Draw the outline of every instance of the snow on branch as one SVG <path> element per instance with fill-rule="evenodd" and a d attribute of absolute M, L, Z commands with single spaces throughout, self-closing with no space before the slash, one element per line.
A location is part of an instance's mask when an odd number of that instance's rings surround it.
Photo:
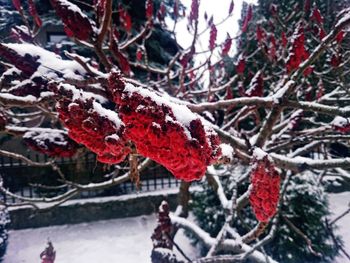
<path fill-rule="evenodd" d="M 172 223 L 181 227 L 189 231 L 196 236 L 208 249 L 215 244 L 216 239 L 211 237 L 210 235 L 195 224 L 186 219 L 179 217 L 170 214 L 170 216 Z M 250 253 L 249 256 L 255 262 L 262 263 L 266 263 L 266 256 L 260 252 L 255 250 L 256 251 L 250 251 L 253 249 L 249 245 L 243 244 L 232 239 L 225 239 L 221 245 L 221 249 L 227 251 L 231 251 L 237 253 Z M 270 262 L 277 262 L 268 256 Z"/>

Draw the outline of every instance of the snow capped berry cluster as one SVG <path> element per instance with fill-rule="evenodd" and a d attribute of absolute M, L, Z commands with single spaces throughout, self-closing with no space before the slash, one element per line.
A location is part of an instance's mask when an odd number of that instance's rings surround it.
<path fill-rule="evenodd" d="M 350 132 L 350 118 L 345 118 L 340 116 L 336 116 L 331 123 L 332 126 L 334 130 L 335 130 L 342 133 L 346 133 Z"/>
<path fill-rule="evenodd" d="M 197 115 L 191 112 L 186 106 L 177 104 L 165 99 L 146 89 L 129 84 L 125 84 L 118 72 L 112 72 L 109 79 L 109 89 L 118 108 L 119 114 L 126 127 L 125 137 L 135 143 L 138 152 L 144 156 L 148 157 L 161 164 L 174 174 L 174 176 L 185 181 L 191 181 L 199 179 L 204 175 L 208 165 L 216 162 L 221 155 L 220 141 L 218 135 L 210 128 L 205 126 L 201 118 Z"/>
<path fill-rule="evenodd" d="M 250 171 L 251 189 L 249 199 L 254 212 L 257 219 L 262 222 L 267 222 L 276 212 L 278 202 L 279 198 L 280 182 L 280 177 L 273 164 L 269 158 L 267 154 L 260 149 L 254 150 L 253 165 L 251 172 Z"/>
<path fill-rule="evenodd" d="M 94 31 L 93 26 L 87 16 L 81 12 L 80 8 L 66 0 L 51 0 L 51 3 L 57 14 L 62 20 L 64 24 L 64 29 L 66 33 L 69 37 L 75 37 L 79 39 L 84 41 L 89 40 L 92 36 Z"/>
<path fill-rule="evenodd" d="M 70 157 L 74 155 L 78 149 L 78 145 L 72 140 L 68 136 L 65 132 L 61 130 L 40 128 L 35 128 L 37 129 L 32 129 L 28 131 L 23 135 L 23 139 L 27 146 L 34 150 L 42 153 L 52 157 Z"/>
<path fill-rule="evenodd" d="M 28 54 L 22 56 L 8 45 L 2 44 L 0 42 L 0 57 L 4 58 L 8 62 L 13 65 L 18 69 L 22 71 L 23 74 L 27 77 L 31 76 L 36 71 L 40 64 L 37 62 L 37 58 L 34 57 Z"/>
<path fill-rule="evenodd" d="M 40 93 L 48 91 L 47 86 L 47 81 L 41 78 L 37 77 L 38 78 L 34 78 L 34 80 L 26 80 L 21 82 L 8 90 L 8 93 L 18 96 L 24 96 L 31 95 L 37 98 L 39 98 L 42 94 Z"/>
<path fill-rule="evenodd" d="M 65 84 L 60 84 L 59 86 L 51 88 L 57 94 L 58 94 L 60 98 L 56 107 L 59 113 L 59 116 L 69 130 L 68 135 L 75 141 L 84 145 L 93 152 L 97 154 L 97 158 L 100 162 L 112 164 L 122 162 L 130 152 L 130 148 L 126 146 L 126 142 L 123 138 L 124 126 L 116 112 L 106 109 L 98 102 L 93 98 L 97 96 L 87 92 L 83 92 L 71 85 Z"/>

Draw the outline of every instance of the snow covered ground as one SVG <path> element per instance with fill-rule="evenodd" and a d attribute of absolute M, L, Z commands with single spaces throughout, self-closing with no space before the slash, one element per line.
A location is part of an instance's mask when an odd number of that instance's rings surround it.
<path fill-rule="evenodd" d="M 39 254 L 44 249 L 48 237 L 52 241 L 56 251 L 56 259 L 55 263 L 94 263 L 98 262 L 103 263 L 115 262 L 128 263 L 151 263 L 150 256 L 152 248 L 152 243 L 150 237 L 156 224 L 156 218 L 154 214 L 150 216 L 145 216 L 88 223 L 48 227 L 43 228 L 11 231 L 8 249 L 5 258 L 4 263 L 40 263 Z M 183 233 L 179 233 L 176 238 L 177 241 L 188 255 L 193 255 L 194 251 L 191 247 L 187 238 Z"/>
<path fill-rule="evenodd" d="M 330 205 L 333 212 L 333 217 L 335 217 L 340 214 L 347 210 L 349 202 L 350 202 L 350 192 L 344 192 L 346 193 L 334 194 L 330 195 Z M 350 213 L 349 213 L 338 221 L 337 224 L 339 228 L 337 232 L 337 233 L 341 235 L 345 245 L 345 249 L 349 254 L 350 252 L 350 229 L 349 225 L 350 221 Z M 350 262 L 346 257 L 341 255 L 337 259 L 335 263 L 348 263 Z"/>
<path fill-rule="evenodd" d="M 52 241 L 57 252 L 57 256 L 56 263 L 94 263 L 98 262 L 103 263 L 115 262 L 130 263 L 150 263 L 150 254 L 152 247 L 152 243 L 150 238 L 156 223 L 156 219 L 155 215 L 103 221 L 73 225 L 56 226 L 34 229 L 11 231 L 8 250 L 5 258 L 4 263 L 40 263 L 39 254 L 44 249 L 47 237 Z M 350 192 L 331 195 L 330 203 L 335 216 L 345 211 L 350 200 Z M 350 229 L 348 225 L 350 221 L 350 214 L 338 221 L 339 231 L 346 245 L 346 250 L 350 252 Z M 196 253 L 183 233 L 179 233 L 176 238 L 176 241 L 190 258 L 194 258 Z M 336 263 L 344 263 L 348 262 L 346 258 L 341 256 L 337 258 Z"/>

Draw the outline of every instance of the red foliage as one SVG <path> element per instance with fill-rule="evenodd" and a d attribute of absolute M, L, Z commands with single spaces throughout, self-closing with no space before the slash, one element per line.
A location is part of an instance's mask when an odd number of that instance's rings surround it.
<path fill-rule="evenodd" d="M 165 17 L 166 13 L 166 7 L 164 3 L 162 2 L 160 5 L 160 7 L 157 13 L 157 18 L 158 16 L 159 21 L 163 21 Z"/>
<path fill-rule="evenodd" d="M 138 152 L 144 156 L 148 157 L 161 164 L 174 174 L 174 176 L 185 181 L 191 181 L 200 179 L 205 173 L 207 166 L 216 162 L 221 154 L 219 137 L 214 131 L 204 126 L 200 118 L 189 112 L 187 107 L 163 101 L 158 95 L 145 89 L 125 84 L 119 73 L 114 72 L 110 74 L 109 83 L 109 89 L 118 107 L 119 114 L 126 127 L 125 137 L 133 142 L 136 146 Z M 191 115 L 192 120 L 185 124 L 180 122 L 176 117 L 174 109 L 181 110 L 187 119 Z"/>
<path fill-rule="evenodd" d="M 22 12 L 21 0 L 12 0 L 12 2 L 14 6 L 17 10 L 17 11 Z"/>
<path fill-rule="evenodd" d="M 137 61 L 141 61 L 143 56 L 143 53 L 141 49 L 137 49 L 136 53 L 136 57 Z"/>
<path fill-rule="evenodd" d="M 153 11 L 154 7 L 153 4 L 153 0 L 146 0 L 145 6 L 146 12 L 146 16 L 147 20 L 151 20 L 153 16 Z"/>
<path fill-rule="evenodd" d="M 323 23 L 323 18 L 320 11 L 316 6 L 313 10 L 311 18 L 314 20 L 320 25 Z"/>
<path fill-rule="evenodd" d="M 215 25 L 213 24 L 212 23 L 210 33 L 209 44 L 209 48 L 211 51 L 215 48 L 216 44 L 217 34 L 217 29 Z"/>
<path fill-rule="evenodd" d="M 259 97 L 263 96 L 264 86 L 264 84 L 263 75 L 261 71 L 258 71 L 255 75 L 251 81 L 251 83 L 249 89 L 245 92 L 245 96 L 249 96 L 250 97 L 255 96 L 259 96 Z"/>
<path fill-rule="evenodd" d="M 29 77 L 36 71 L 40 64 L 37 62 L 37 58 L 32 57 L 31 55 L 27 54 L 24 57 L 20 55 L 14 50 L 0 43 L 0 57 L 4 58 L 6 60 L 20 70 L 28 77 Z"/>
<path fill-rule="evenodd" d="M 256 37 L 259 43 L 260 43 L 262 42 L 265 35 L 265 33 L 263 29 L 262 29 L 260 25 L 258 25 L 256 31 Z"/>
<path fill-rule="evenodd" d="M 319 31 L 319 37 L 321 41 L 326 35 L 326 33 L 324 29 L 322 28 L 320 28 Z"/>
<path fill-rule="evenodd" d="M 337 68 L 340 64 L 342 60 L 342 59 L 340 54 L 333 54 L 331 58 L 331 61 L 330 62 L 332 67 Z"/>
<path fill-rule="evenodd" d="M 231 48 L 232 44 L 232 40 L 230 36 L 228 35 L 226 39 L 222 50 L 222 54 L 223 56 L 228 55 L 229 52 Z"/>
<path fill-rule="evenodd" d="M 314 70 L 313 66 L 310 66 L 308 67 L 304 70 L 303 75 L 306 77 L 310 75 L 313 71 Z"/>
<path fill-rule="evenodd" d="M 42 26 L 42 22 L 37 12 L 34 1 L 32 0 L 28 0 L 29 10 L 29 12 L 34 19 L 35 22 L 38 27 L 41 27 Z"/>
<path fill-rule="evenodd" d="M 110 49 L 112 52 L 112 53 L 117 61 L 117 63 L 120 69 L 124 74 L 129 76 L 131 72 L 131 68 L 128 60 L 126 56 L 120 51 L 114 38 L 112 38 L 110 42 Z"/>
<path fill-rule="evenodd" d="M 245 17 L 243 21 L 242 30 L 243 33 L 247 31 L 248 25 L 252 18 L 253 14 L 252 6 L 250 5 L 249 5 L 246 16 Z"/>
<path fill-rule="evenodd" d="M 228 100 L 233 98 L 233 92 L 231 87 L 227 87 L 226 90 L 226 94 L 225 99 Z"/>
<path fill-rule="evenodd" d="M 176 19 L 178 17 L 179 13 L 179 8 L 178 1 L 180 0 L 174 0 L 173 12 Z"/>
<path fill-rule="evenodd" d="M 276 42 L 275 38 L 273 34 L 271 34 L 269 38 L 269 41 L 270 45 L 269 43 L 268 55 L 270 60 L 272 61 L 276 60 L 276 51 L 277 47 L 276 46 Z"/>
<path fill-rule="evenodd" d="M 336 35 L 336 40 L 338 44 L 339 42 L 339 45 L 342 41 L 344 37 L 344 33 L 345 34 L 343 30 L 341 31 Z"/>
<path fill-rule="evenodd" d="M 192 0 L 191 7 L 191 9 L 189 19 L 191 23 L 198 20 L 199 10 L 199 1 L 197 0 Z"/>
<path fill-rule="evenodd" d="M 280 177 L 273 164 L 267 156 L 261 157 L 254 157 L 252 169 L 250 173 L 251 186 L 252 186 L 249 197 L 251 205 L 255 214 L 257 219 L 262 222 L 266 222 L 276 213 L 279 197 L 280 181 Z"/>
<path fill-rule="evenodd" d="M 311 0 L 305 0 L 304 7 L 305 14 L 306 13 L 308 13 L 310 11 L 311 7 Z"/>
<path fill-rule="evenodd" d="M 290 52 L 290 54 L 287 60 L 286 66 L 287 68 L 287 72 L 289 73 L 299 67 L 300 63 L 307 59 L 309 56 L 309 54 L 305 48 L 304 44 L 305 40 L 304 30 L 303 26 L 299 24 L 294 34 L 294 37 L 291 42 L 292 46 Z"/>
<path fill-rule="evenodd" d="M 236 66 L 236 72 L 239 74 L 243 74 L 245 69 L 246 61 L 245 63 L 245 58 L 241 57 L 240 57 L 238 62 Z"/>
<path fill-rule="evenodd" d="M 102 18 L 104 14 L 105 10 L 106 2 L 106 0 L 94 0 L 94 4 L 97 16 L 100 18 Z"/>
<path fill-rule="evenodd" d="M 80 11 L 79 7 L 67 1 L 57 0 L 50 0 L 52 5 L 55 10 L 57 15 L 61 18 L 64 24 L 65 31 L 69 37 L 75 37 L 81 40 L 87 40 L 91 38 L 93 34 L 93 27 L 88 17 L 86 16 Z M 78 12 L 74 10 L 79 10 Z"/>
<path fill-rule="evenodd" d="M 40 129 L 27 132 L 23 135 L 23 139 L 26 145 L 30 148 L 34 150 L 52 157 L 72 157 L 76 152 L 79 146 L 74 141 L 69 138 L 67 134 L 60 130 L 44 129 Z"/>
<path fill-rule="evenodd" d="M 191 49 L 180 58 L 180 64 L 185 68 L 186 68 L 188 64 L 192 59 L 195 52 L 195 47 L 193 46 L 192 45 Z"/>
<path fill-rule="evenodd" d="M 120 21 L 123 26 L 127 32 L 131 32 L 132 26 L 132 21 L 131 17 L 127 11 L 122 7 L 120 5 L 119 9 Z"/>
<path fill-rule="evenodd" d="M 81 95 L 80 91 L 72 86 L 60 85 L 59 87 L 51 86 L 51 88 L 59 97 L 58 103 L 56 107 L 60 118 L 69 130 L 68 136 L 79 143 L 85 145 L 88 149 L 97 154 L 97 158 L 100 162 L 112 164 L 122 162 L 130 152 L 130 148 L 126 146 L 126 142 L 123 137 L 124 131 L 124 124 L 118 122 L 119 119 L 117 113 L 106 109 L 92 98 L 88 99 Z M 113 120 L 108 116 L 113 115 Z"/>
<path fill-rule="evenodd" d="M 233 14 L 232 13 L 234 9 L 234 1 L 232 0 L 229 7 L 229 14 Z"/>

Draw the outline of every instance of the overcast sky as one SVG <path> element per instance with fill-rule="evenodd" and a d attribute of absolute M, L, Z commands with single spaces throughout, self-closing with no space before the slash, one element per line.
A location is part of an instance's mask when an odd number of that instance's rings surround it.
<path fill-rule="evenodd" d="M 199 19 L 199 32 L 200 32 L 207 27 L 207 23 L 204 18 L 204 13 L 206 12 L 209 19 L 213 14 L 213 20 L 216 25 L 218 23 L 227 17 L 231 0 L 200 0 Z M 222 43 L 226 38 L 227 32 L 232 37 L 236 36 L 239 31 L 238 21 L 241 15 L 242 6 L 243 2 L 256 4 L 258 0 L 234 0 L 234 7 L 233 16 L 217 27 L 218 32 L 217 43 Z M 188 48 L 191 44 L 193 38 L 191 34 L 187 29 L 188 20 L 185 18 L 177 24 L 177 42 L 184 48 Z M 208 50 L 209 40 L 209 30 L 201 36 L 196 46 L 196 51 Z M 186 17 L 189 15 L 191 8 L 191 4 L 192 0 L 180 0 L 187 7 L 186 12 Z M 206 60 L 209 53 L 196 57 L 196 64 Z M 171 29 L 173 22 L 171 19 L 167 19 L 167 23 Z M 234 41 L 231 50 L 231 54 L 235 53 Z M 212 63 L 216 62 L 215 55 L 212 59 Z"/>
<path fill-rule="evenodd" d="M 199 33 L 208 26 L 204 18 L 204 13 L 206 12 L 209 19 L 213 14 L 214 23 L 218 23 L 224 19 L 227 15 L 231 0 L 200 0 L 199 19 Z M 235 36 L 239 30 L 238 26 L 238 22 L 239 18 L 240 18 L 243 0 L 234 0 L 234 7 L 233 16 L 222 24 L 217 27 L 218 32 L 217 43 L 220 43 L 225 40 L 227 32 L 231 37 Z M 186 28 L 187 23 L 188 23 L 187 19 L 184 19 L 177 25 L 178 41 L 182 47 L 186 48 L 190 46 L 192 39 L 191 35 Z M 200 37 L 200 44 L 195 47 L 197 51 L 205 49 L 208 49 L 209 37 L 209 32 L 208 32 Z M 191 9 L 191 4 L 192 0 L 180 0 L 187 8 L 186 13 L 187 17 Z M 252 3 L 256 3 L 258 0 L 246 0 L 243 2 Z"/>

